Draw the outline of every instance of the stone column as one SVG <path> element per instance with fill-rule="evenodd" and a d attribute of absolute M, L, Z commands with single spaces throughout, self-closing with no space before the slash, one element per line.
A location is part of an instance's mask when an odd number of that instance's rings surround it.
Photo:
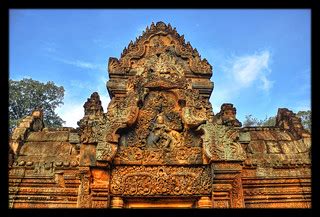
<path fill-rule="evenodd" d="M 208 197 L 202 197 L 198 200 L 197 204 L 197 208 L 212 208 L 212 202 L 210 198 Z"/>
<path fill-rule="evenodd" d="M 122 198 L 120 197 L 113 197 L 111 200 L 111 208 L 122 208 L 124 207 L 124 203 Z"/>

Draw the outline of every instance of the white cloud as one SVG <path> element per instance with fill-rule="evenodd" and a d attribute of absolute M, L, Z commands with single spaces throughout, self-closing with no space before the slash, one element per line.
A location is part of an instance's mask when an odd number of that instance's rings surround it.
<path fill-rule="evenodd" d="M 270 60 L 270 51 L 266 50 L 252 55 L 239 56 L 232 58 L 229 62 L 229 66 L 225 68 L 231 72 L 235 82 L 239 85 L 239 88 L 251 86 L 255 81 L 260 80 L 260 86 L 259 86 L 262 90 L 267 91 L 272 87 L 273 82 L 269 80 L 266 75 L 270 72 L 269 66 Z"/>
<path fill-rule="evenodd" d="M 66 123 L 63 125 L 66 127 L 74 127 L 74 128 L 78 127 L 77 123 L 84 115 L 84 111 L 83 104 L 86 102 L 78 102 L 74 103 L 74 102 L 67 101 L 62 107 L 57 108 L 56 112 Z"/>
<path fill-rule="evenodd" d="M 57 57 L 51 57 L 54 59 L 58 61 L 62 62 L 66 64 L 72 65 L 80 68 L 89 69 L 104 71 L 106 70 L 105 67 L 105 65 L 99 64 L 97 64 L 80 60 L 70 60 L 64 59 Z"/>
<path fill-rule="evenodd" d="M 71 80 L 70 83 L 70 85 L 76 88 L 87 89 L 88 89 L 92 88 L 92 84 L 87 81 L 73 80 Z"/>
<path fill-rule="evenodd" d="M 74 128 L 78 127 L 77 122 L 84 117 L 84 110 L 83 106 L 87 99 L 86 99 L 82 101 L 78 101 L 66 100 L 63 106 L 59 107 L 56 111 L 59 116 L 66 122 L 63 126 L 66 127 L 74 127 Z M 110 97 L 103 95 L 102 97 L 99 93 L 100 97 L 100 98 L 105 114 L 107 111 L 107 107 L 110 101 Z M 89 98 L 90 96 L 86 97 Z"/>
<path fill-rule="evenodd" d="M 56 43 L 48 41 L 41 41 L 43 48 L 43 50 L 47 51 L 49 53 L 55 53 L 57 51 L 56 47 L 57 47 Z"/>
<path fill-rule="evenodd" d="M 260 79 L 262 82 L 262 86 L 260 88 L 266 91 L 266 92 L 269 91 L 269 90 L 272 86 L 274 82 L 275 81 L 271 81 L 267 79 L 265 75 L 262 75 L 260 78 Z"/>
<path fill-rule="evenodd" d="M 215 88 L 213 91 L 213 92 L 212 96 L 210 100 L 212 104 L 214 114 L 218 113 L 220 110 L 220 106 L 224 103 L 231 102 L 231 98 L 235 95 L 231 93 L 234 91 L 230 88 L 219 88 L 219 90 Z"/>
<path fill-rule="evenodd" d="M 107 108 L 110 101 L 110 100 L 109 96 L 108 96 L 102 95 L 104 96 L 100 96 L 101 103 L 105 113 L 107 112 Z"/>
<path fill-rule="evenodd" d="M 80 68 L 93 69 L 105 70 L 104 69 L 104 67 L 100 64 L 94 64 L 92 63 L 79 60 L 72 61 L 64 60 L 65 63 L 73 65 Z"/>
<path fill-rule="evenodd" d="M 267 76 L 271 71 L 270 66 L 271 56 L 269 50 L 263 50 L 265 51 L 255 53 L 250 55 L 245 55 L 237 56 L 233 55 L 232 58 L 226 58 L 222 56 L 220 57 L 220 61 L 222 64 L 218 66 L 220 69 L 220 76 L 219 81 L 215 80 L 215 87 L 211 98 L 211 102 L 213 106 L 213 111 L 216 113 L 220 111 L 221 104 L 226 103 L 233 103 L 249 91 L 258 90 L 268 93 L 273 84 L 273 81 L 270 81 Z"/>
<path fill-rule="evenodd" d="M 14 77 L 11 77 L 9 73 L 10 80 L 11 79 L 17 81 L 19 81 L 25 79 L 31 79 L 31 77 L 26 75 L 18 75 Z"/>

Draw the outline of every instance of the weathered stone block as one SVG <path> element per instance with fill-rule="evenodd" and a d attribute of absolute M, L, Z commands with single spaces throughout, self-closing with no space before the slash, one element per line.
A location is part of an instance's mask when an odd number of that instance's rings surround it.
<path fill-rule="evenodd" d="M 65 131 L 53 131 L 45 132 L 41 131 L 43 132 L 31 132 L 28 136 L 27 141 L 32 142 L 50 142 L 48 141 L 57 142 L 67 142 L 69 138 L 69 132 Z"/>
<path fill-rule="evenodd" d="M 239 142 L 242 143 L 249 143 L 251 141 L 251 137 L 249 132 L 240 132 L 239 135 Z"/>
<path fill-rule="evenodd" d="M 76 133 L 70 133 L 69 136 L 69 142 L 73 144 L 81 143 L 80 142 L 80 138 L 78 134 Z"/>
<path fill-rule="evenodd" d="M 96 152 L 95 145 L 82 145 L 80 148 L 80 166 L 95 166 L 96 162 Z"/>

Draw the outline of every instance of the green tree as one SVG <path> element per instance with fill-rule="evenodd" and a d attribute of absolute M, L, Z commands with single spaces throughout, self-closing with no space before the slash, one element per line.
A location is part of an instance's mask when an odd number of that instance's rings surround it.
<path fill-rule="evenodd" d="M 245 118 L 245 122 L 244 120 L 243 125 L 244 127 L 257 126 L 261 126 L 261 120 L 258 120 L 258 119 L 254 117 L 250 114 L 251 115 L 246 115 Z"/>
<path fill-rule="evenodd" d="M 243 124 L 244 127 L 251 126 L 275 126 L 276 120 L 276 116 L 268 117 L 267 116 L 264 120 L 260 120 L 256 118 L 251 115 L 246 115 L 245 118 L 245 120 Z M 301 118 L 301 122 L 303 126 L 306 130 L 311 131 L 311 111 L 309 110 L 307 111 L 299 111 L 297 114 L 297 116 Z"/>
<path fill-rule="evenodd" d="M 267 117 L 263 120 L 260 120 L 254 117 L 250 114 L 245 116 L 245 120 L 243 124 L 244 127 L 255 126 L 275 126 L 276 118 L 277 117 L 269 117 L 265 116 Z"/>
<path fill-rule="evenodd" d="M 266 117 L 264 121 L 262 121 L 262 126 L 275 126 L 276 122 L 276 116 L 272 116 L 274 117 L 268 117 L 270 118 Z"/>
<path fill-rule="evenodd" d="M 297 114 L 297 116 L 301 118 L 301 119 L 302 124 L 306 130 L 311 131 L 311 110 L 306 110 L 308 111 L 299 111 Z"/>
<path fill-rule="evenodd" d="M 47 127 L 61 127 L 63 123 L 66 123 L 55 113 L 55 109 L 59 106 L 63 104 L 64 92 L 64 88 L 61 86 L 57 86 L 51 81 L 44 83 L 31 79 L 24 79 L 19 81 L 9 80 L 9 131 L 12 132 L 12 129 L 17 126 L 20 120 L 26 116 L 31 114 L 32 110 L 38 107 L 42 108 L 44 113 L 44 122 Z"/>

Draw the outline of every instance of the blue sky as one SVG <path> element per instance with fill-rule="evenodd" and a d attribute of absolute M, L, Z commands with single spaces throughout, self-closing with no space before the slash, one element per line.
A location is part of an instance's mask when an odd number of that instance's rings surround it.
<path fill-rule="evenodd" d="M 214 83 L 214 89 L 210 99 L 215 113 L 219 111 L 222 103 L 226 102 L 233 103 L 237 110 L 237 116 L 240 121 L 244 121 L 245 115 L 251 114 L 260 119 L 276 115 L 278 107 L 287 107 L 295 112 L 310 109 L 311 105 L 311 64 L 310 10 L 282 10 L 278 9 L 266 10 L 155 10 L 92 10 L 47 9 L 37 10 L 16 9 L 10 10 L 9 43 L 9 78 L 19 80 L 26 77 L 44 82 L 52 81 L 65 87 L 64 105 L 57 109 L 58 114 L 67 122 L 66 126 L 77 127 L 76 122 L 84 116 L 83 105 L 92 92 L 97 91 L 101 97 L 105 113 L 110 100 L 105 85 L 108 79 L 107 64 L 109 57 L 119 57 L 124 47 L 141 34 L 143 30 L 153 22 L 161 21 L 169 23 L 197 49 L 202 57 L 207 59 L 213 67 L 213 75 L 211 79 Z"/>

